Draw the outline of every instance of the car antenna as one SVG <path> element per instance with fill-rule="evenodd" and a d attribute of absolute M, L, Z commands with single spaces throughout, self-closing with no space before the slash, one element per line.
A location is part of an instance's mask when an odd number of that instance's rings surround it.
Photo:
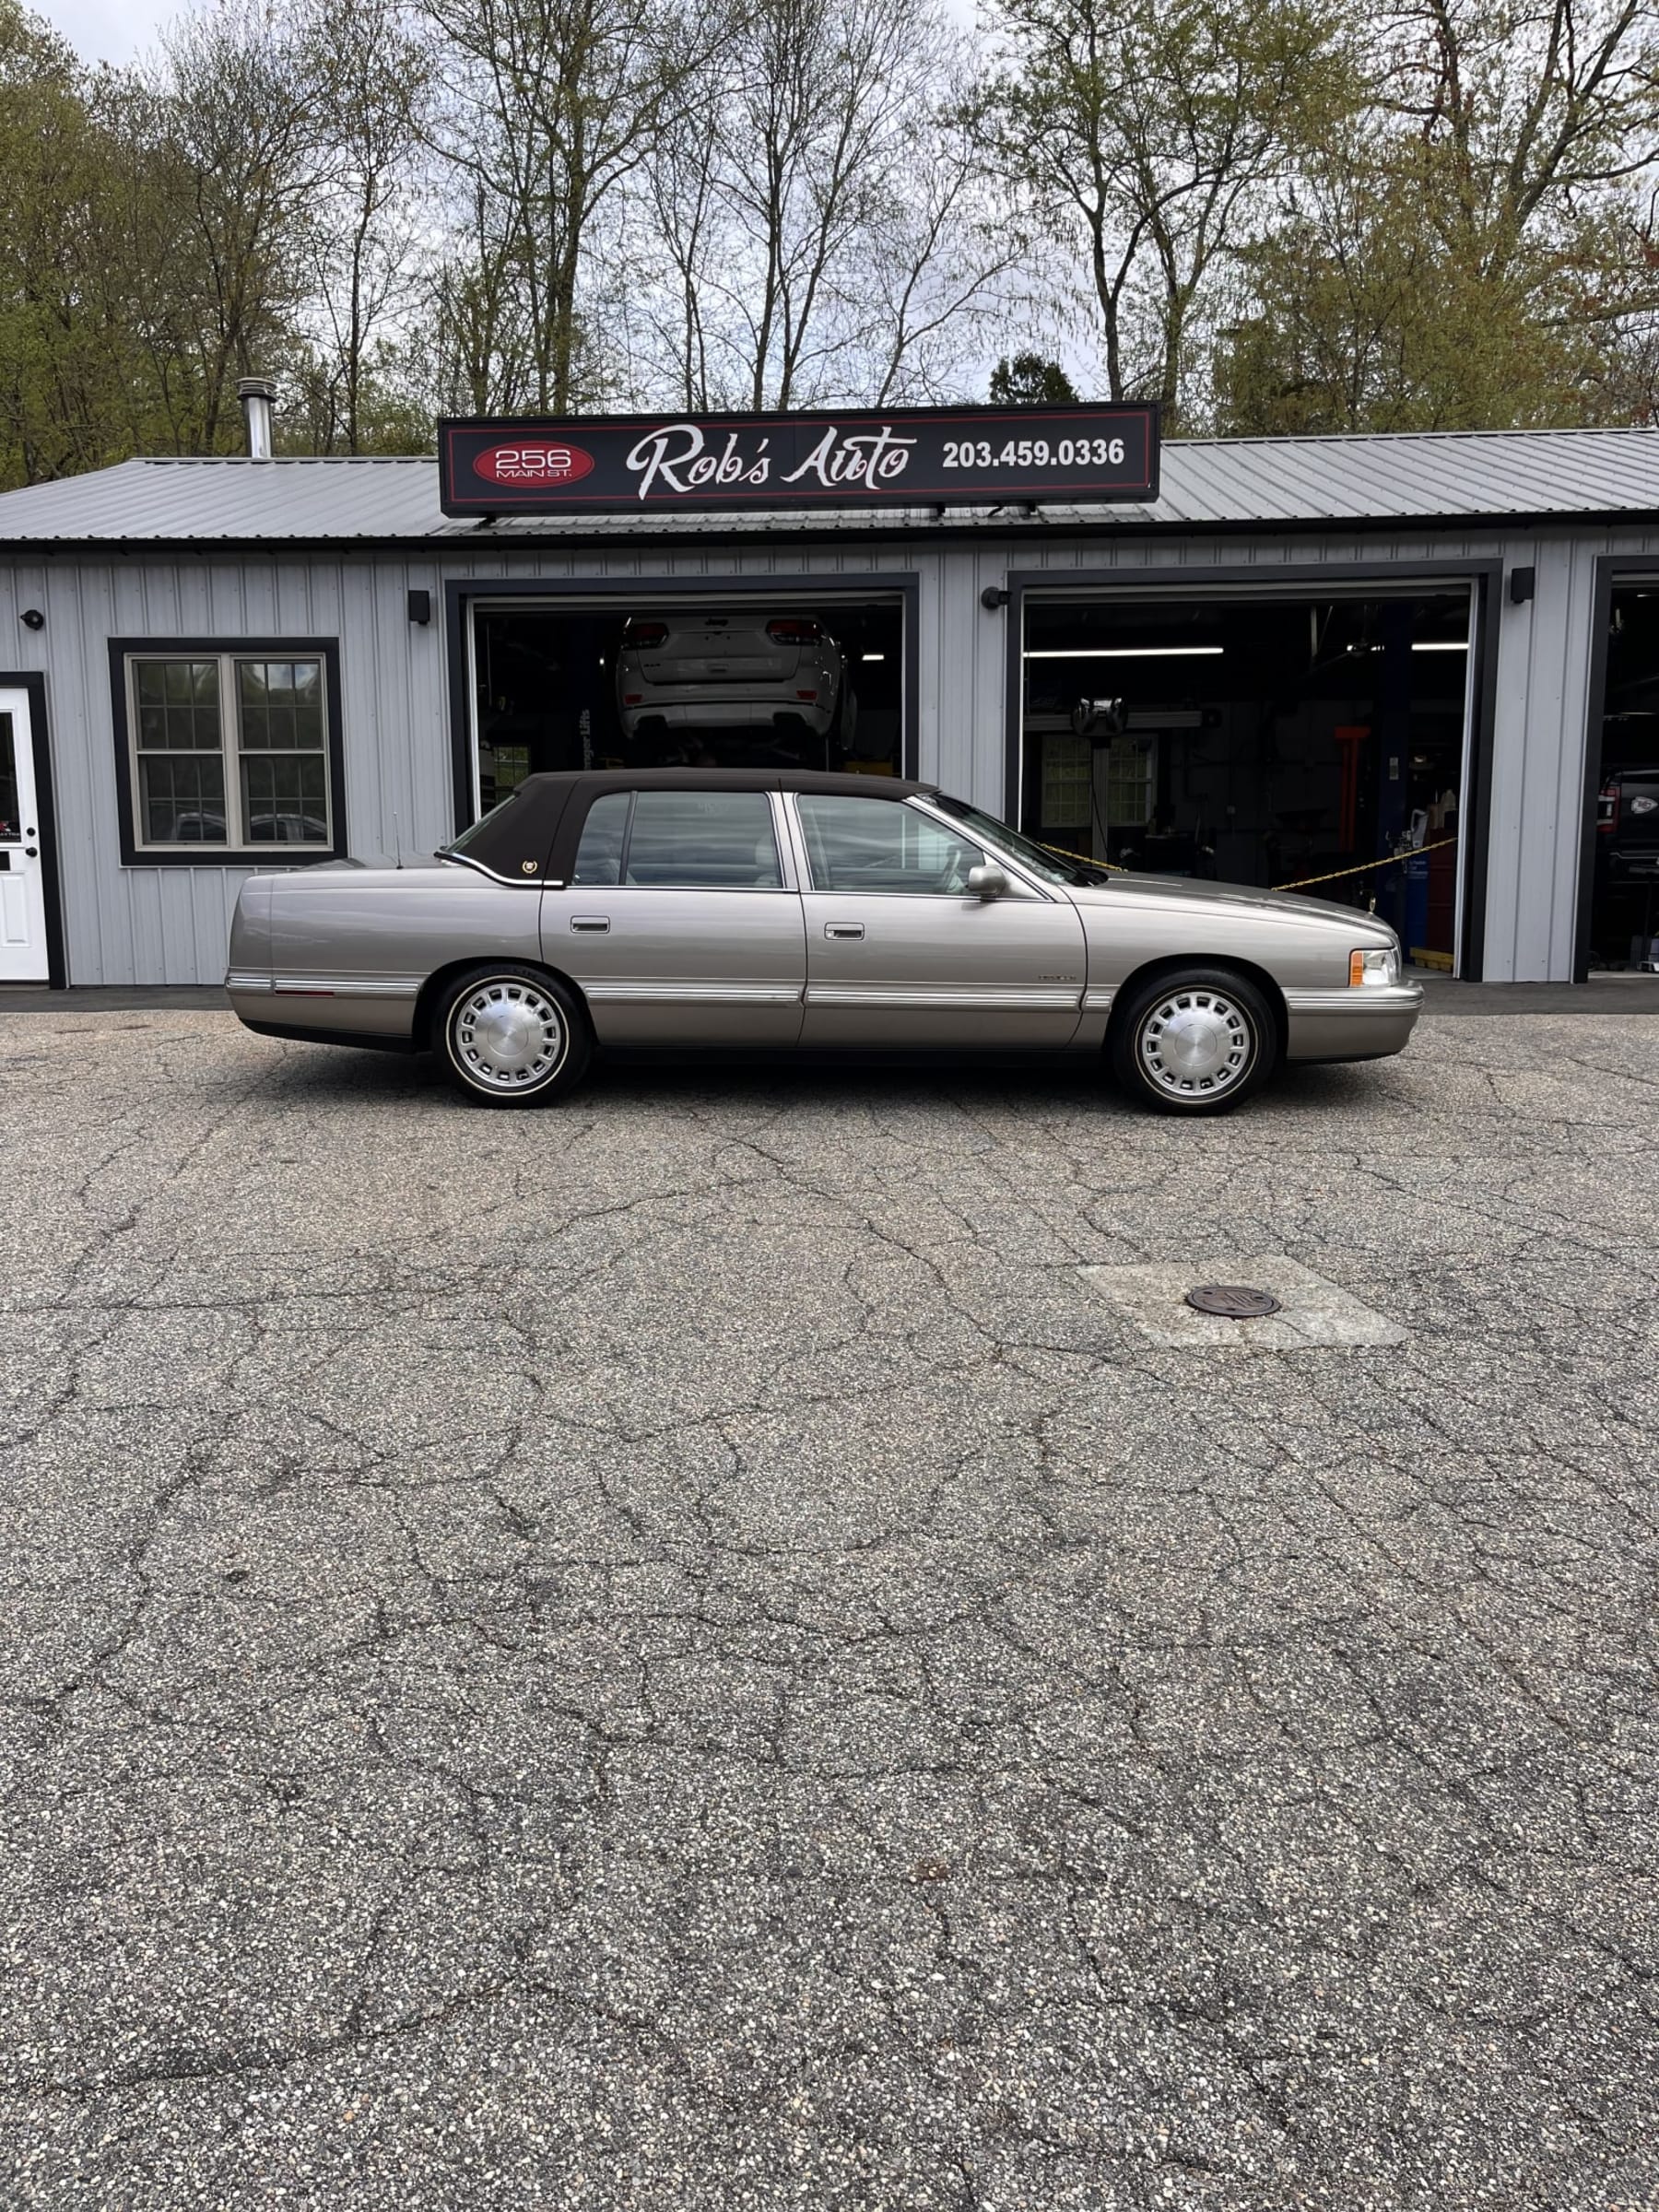
<path fill-rule="evenodd" d="M 395 867 L 400 870 L 403 865 L 401 855 L 401 842 L 398 818 L 394 811 L 394 845 Z"/>

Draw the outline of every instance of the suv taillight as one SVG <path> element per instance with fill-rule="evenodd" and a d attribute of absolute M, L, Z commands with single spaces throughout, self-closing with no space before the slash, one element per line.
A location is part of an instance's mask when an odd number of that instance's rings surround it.
<path fill-rule="evenodd" d="M 822 635 L 820 626 L 817 621 L 804 618 L 774 618 L 767 623 L 767 635 L 775 641 L 800 643 L 816 641 Z"/>
<path fill-rule="evenodd" d="M 1619 818 L 1619 786 L 1614 782 L 1605 785 L 1598 795 L 1597 809 L 1597 830 L 1600 834 L 1610 834 L 1617 830 Z"/>
<path fill-rule="evenodd" d="M 661 645 L 667 640 L 668 630 L 666 624 L 657 621 L 629 621 L 625 629 L 624 644 L 627 648 L 642 647 L 649 648 Z"/>

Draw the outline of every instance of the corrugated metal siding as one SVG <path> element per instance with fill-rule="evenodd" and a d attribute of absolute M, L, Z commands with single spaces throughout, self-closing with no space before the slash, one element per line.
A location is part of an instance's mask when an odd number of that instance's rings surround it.
<path fill-rule="evenodd" d="M 1335 532 L 1218 542 L 1198 537 L 936 543 L 666 548 L 640 543 L 584 555 L 508 542 L 431 557 L 65 555 L 0 561 L 0 634 L 11 640 L 6 670 L 41 669 L 47 677 L 71 981 L 81 982 L 216 982 L 222 973 L 229 915 L 245 869 L 121 866 L 107 644 L 110 636 L 335 635 L 339 637 L 348 830 L 358 853 L 391 850 L 394 818 L 406 850 L 429 850 L 452 830 L 447 673 L 442 623 L 409 624 L 405 593 L 426 587 L 441 608 L 444 579 L 638 577 L 714 582 L 730 575 L 812 574 L 849 583 L 873 572 L 917 576 L 920 771 L 995 809 L 1003 805 L 1008 614 L 985 612 L 979 593 L 1016 571 L 1044 571 L 1057 587 L 1082 570 L 1204 589 L 1204 573 L 1221 564 L 1268 585 L 1289 567 L 1389 569 L 1411 563 L 1502 559 L 1537 567 L 1537 594 L 1529 606 L 1498 606 L 1498 703 L 1486 937 L 1486 972 L 1495 980 L 1562 980 L 1570 974 L 1577 894 L 1594 570 L 1599 552 L 1659 555 L 1659 528 L 1547 536 L 1419 534 L 1378 539 Z M 29 632 L 16 618 L 29 605 L 46 612 L 45 629 Z"/>
<path fill-rule="evenodd" d="M 429 850 L 453 831 L 442 594 L 443 579 L 641 576 L 708 581 L 733 574 L 813 573 L 854 581 L 861 572 L 912 571 L 924 564 L 895 561 L 881 548 L 801 550 L 771 546 L 734 562 L 703 551 L 667 558 L 632 547 L 607 558 L 525 559 L 510 551 L 444 560 L 288 556 L 251 559 L 120 555 L 0 562 L 0 634 L 16 641 L 7 666 L 46 674 L 69 976 L 72 983 L 213 983 L 222 980 L 230 912 L 247 867 L 122 865 L 108 643 L 112 636 L 236 640 L 255 636 L 338 637 L 347 828 L 356 853 Z M 923 577 L 920 621 L 924 654 L 942 629 L 939 564 L 934 560 Z M 924 760 L 935 755 L 942 712 L 924 663 L 920 730 Z M 435 620 L 425 628 L 406 620 L 407 589 L 433 592 Z M 47 616 L 41 631 L 25 629 L 17 617 L 34 605 Z M 956 758 L 970 763 L 969 724 L 958 725 Z M 973 780 L 982 797 L 1000 795 L 995 778 Z"/>

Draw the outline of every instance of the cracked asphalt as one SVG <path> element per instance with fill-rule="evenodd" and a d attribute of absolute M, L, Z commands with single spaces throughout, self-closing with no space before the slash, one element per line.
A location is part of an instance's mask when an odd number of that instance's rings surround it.
<path fill-rule="evenodd" d="M 223 1014 L 167 1010 L 7 1016 L 0 1027 L 0 2201 L 19 2206 L 518 2212 L 535 2206 L 973 2212 L 1651 2206 L 1659 2203 L 1659 1929 L 1653 1574 L 1659 1549 L 1659 1017 L 1433 1018 L 1401 1061 L 1298 1073 L 1230 1121 L 1189 1127 L 1140 1118 L 1080 1070 L 608 1068 L 568 1108 L 516 1116 L 469 1110 L 423 1065 L 255 1040 Z M 1400 1349 L 1160 1349 L 1092 1290 L 1080 1270 L 1218 1253 L 1288 1255 L 1410 1331 Z"/>

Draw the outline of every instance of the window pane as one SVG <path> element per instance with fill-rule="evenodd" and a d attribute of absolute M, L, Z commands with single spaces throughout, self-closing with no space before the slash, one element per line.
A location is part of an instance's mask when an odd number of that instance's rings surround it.
<path fill-rule="evenodd" d="M 218 751 L 222 742 L 218 699 L 218 664 L 215 661 L 172 661 L 139 660 L 134 664 L 135 692 L 137 702 L 137 740 L 140 751 Z"/>
<path fill-rule="evenodd" d="M 238 693 L 241 712 L 241 746 L 250 750 L 322 750 L 324 743 L 321 661 L 242 661 L 237 662 Z"/>
<path fill-rule="evenodd" d="M 218 757 L 164 755 L 141 757 L 138 763 L 140 830 L 147 843 L 223 844 L 226 841 L 223 766 Z"/>
<path fill-rule="evenodd" d="M 959 895 L 965 892 L 968 871 L 984 861 L 983 851 L 900 802 L 802 794 L 798 802 L 816 889 L 906 895 Z"/>
<path fill-rule="evenodd" d="M 1088 829 L 1090 825 L 1093 748 L 1088 738 L 1051 734 L 1042 738 L 1041 763 L 1041 823 L 1052 829 Z"/>
<path fill-rule="evenodd" d="M 1152 820 L 1156 795 L 1156 780 L 1153 741 L 1117 737 L 1112 739 L 1108 755 L 1106 818 L 1109 827 L 1144 827 Z"/>
<path fill-rule="evenodd" d="M 11 714 L 0 714 L 0 839 L 14 840 L 19 836 L 19 797 L 15 752 L 14 723 Z"/>
<path fill-rule="evenodd" d="M 325 783 L 325 763 L 321 757 L 290 754 L 244 757 L 241 761 L 241 781 L 247 834 L 251 842 L 321 844 L 330 841 Z"/>
<path fill-rule="evenodd" d="M 779 888 L 782 882 L 769 799 L 764 793 L 655 791 L 637 794 L 629 841 L 626 877 L 628 884 L 663 888 Z"/>
<path fill-rule="evenodd" d="M 573 885 L 614 885 L 619 881 L 619 864 L 631 794 L 618 793 L 600 797 L 590 809 L 582 831 L 571 880 Z"/>

